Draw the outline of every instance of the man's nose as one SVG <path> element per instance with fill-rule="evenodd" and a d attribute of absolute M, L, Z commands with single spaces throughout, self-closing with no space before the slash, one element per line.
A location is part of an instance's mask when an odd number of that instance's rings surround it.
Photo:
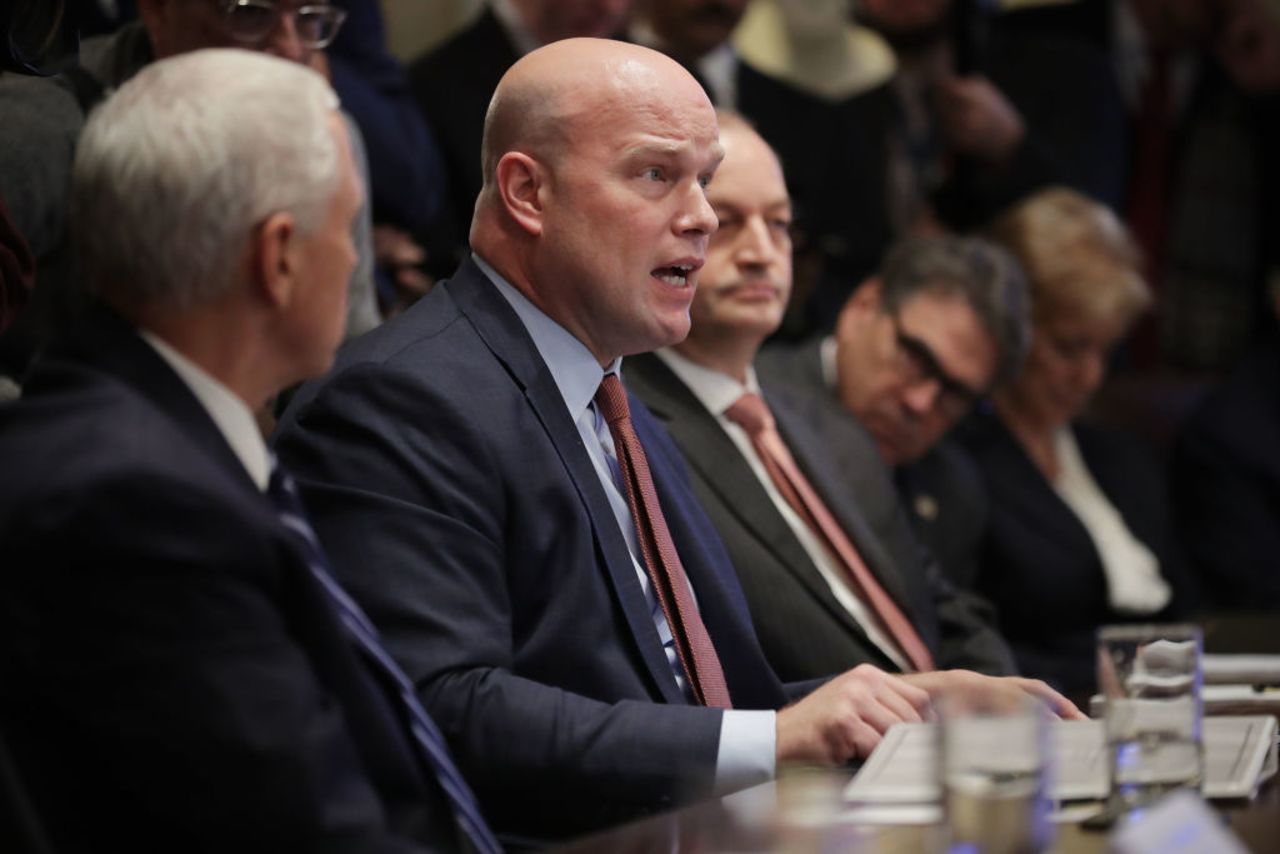
<path fill-rule="evenodd" d="M 285 10 L 276 15 L 272 29 L 262 49 L 270 54 L 299 63 L 306 62 L 312 50 L 304 45 L 298 30 L 296 14 L 293 10 Z"/>

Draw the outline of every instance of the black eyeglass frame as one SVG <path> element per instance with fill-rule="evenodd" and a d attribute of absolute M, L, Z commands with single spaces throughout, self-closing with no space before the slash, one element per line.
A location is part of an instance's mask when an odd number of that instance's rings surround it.
<path fill-rule="evenodd" d="M 911 376 L 908 381 L 914 383 L 929 381 L 937 382 L 940 388 L 939 404 L 946 400 L 951 402 L 951 407 L 958 410 L 967 409 L 985 396 L 986 391 L 975 389 L 950 374 L 941 364 L 933 351 L 925 341 L 903 329 L 901 318 L 897 312 L 886 312 L 894 329 L 896 345 L 899 353 L 904 354 L 911 367 Z"/>

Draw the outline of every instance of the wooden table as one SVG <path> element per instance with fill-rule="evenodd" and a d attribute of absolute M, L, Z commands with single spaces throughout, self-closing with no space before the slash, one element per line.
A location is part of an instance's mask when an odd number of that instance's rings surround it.
<path fill-rule="evenodd" d="M 778 786 L 772 783 L 748 791 L 628 825 L 571 843 L 560 850 L 574 854 L 646 852 L 678 852 L 855 851 L 859 854 L 915 854 L 942 850 L 942 829 L 938 826 L 857 825 L 838 822 L 821 837 L 813 832 L 785 826 L 780 818 Z M 1251 851 L 1263 854 L 1280 851 L 1280 784 L 1271 779 L 1252 801 L 1215 803 L 1221 817 Z M 1280 653 L 1280 614 L 1203 616 L 1206 651 L 1218 653 L 1253 652 Z M 1060 824 L 1053 851 L 1062 854 L 1103 854 L 1106 850 L 1106 833 Z"/>
<path fill-rule="evenodd" d="M 820 835 L 808 829 L 784 826 L 775 807 L 778 787 L 771 783 L 721 800 L 707 802 L 579 840 L 559 849 L 567 854 L 627 854 L 631 852 L 833 852 L 855 851 L 859 854 L 917 854 L 943 850 L 942 827 L 935 825 L 857 825 L 838 822 Z M 1224 821 L 1253 853 L 1266 854 L 1280 850 L 1280 788 L 1274 780 L 1266 783 L 1256 799 L 1243 803 L 1217 804 Z M 1057 826 L 1057 836 L 1052 851 L 1062 854 L 1105 854 L 1107 833 L 1065 824 Z"/>

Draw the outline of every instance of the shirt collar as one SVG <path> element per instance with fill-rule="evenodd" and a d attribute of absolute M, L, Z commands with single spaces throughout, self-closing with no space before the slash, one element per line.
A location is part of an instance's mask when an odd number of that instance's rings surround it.
<path fill-rule="evenodd" d="M 838 366 L 837 362 L 838 344 L 835 335 L 828 335 L 820 342 L 819 349 L 821 375 L 825 387 L 830 390 L 837 390 L 838 380 Z"/>
<path fill-rule="evenodd" d="M 738 56 L 731 43 L 725 42 L 701 58 L 697 64 L 698 71 L 711 89 L 716 105 L 723 109 L 737 109 L 737 78 Z"/>
<path fill-rule="evenodd" d="M 148 330 L 140 329 L 139 334 L 164 360 L 187 386 L 209 415 L 255 484 L 263 491 L 267 488 L 271 469 L 271 459 L 252 411 L 242 399 L 198 365 Z"/>
<path fill-rule="evenodd" d="M 572 418 L 576 421 L 592 402 L 605 373 L 618 373 L 622 359 L 616 359 L 605 372 L 583 343 L 543 312 L 479 256 L 473 253 L 472 258 L 515 311 L 553 377 Z"/>
<path fill-rule="evenodd" d="M 672 348 L 668 347 L 654 352 L 681 380 L 713 415 L 719 417 L 745 393 L 760 394 L 760 388 L 753 366 L 747 368 L 745 385 L 725 374 L 692 361 Z"/>

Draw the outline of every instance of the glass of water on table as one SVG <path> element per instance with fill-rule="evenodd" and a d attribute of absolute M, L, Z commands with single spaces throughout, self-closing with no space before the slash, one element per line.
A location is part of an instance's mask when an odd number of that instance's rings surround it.
<path fill-rule="evenodd" d="M 936 705 L 939 717 L 939 772 L 950 852 L 993 854 L 1031 854 L 1048 850 L 1055 837 L 1048 794 L 1051 769 L 1049 727 L 1053 715 L 1041 701 L 1023 692 L 997 693 L 947 692 Z"/>
<path fill-rule="evenodd" d="M 1107 626 L 1098 631 L 1098 684 L 1105 701 L 1105 725 L 1110 764 L 1112 810 L 1127 812 L 1143 808 L 1170 791 L 1183 788 L 1200 789 L 1204 769 L 1201 735 L 1202 636 L 1199 627 L 1190 624 Z"/>

